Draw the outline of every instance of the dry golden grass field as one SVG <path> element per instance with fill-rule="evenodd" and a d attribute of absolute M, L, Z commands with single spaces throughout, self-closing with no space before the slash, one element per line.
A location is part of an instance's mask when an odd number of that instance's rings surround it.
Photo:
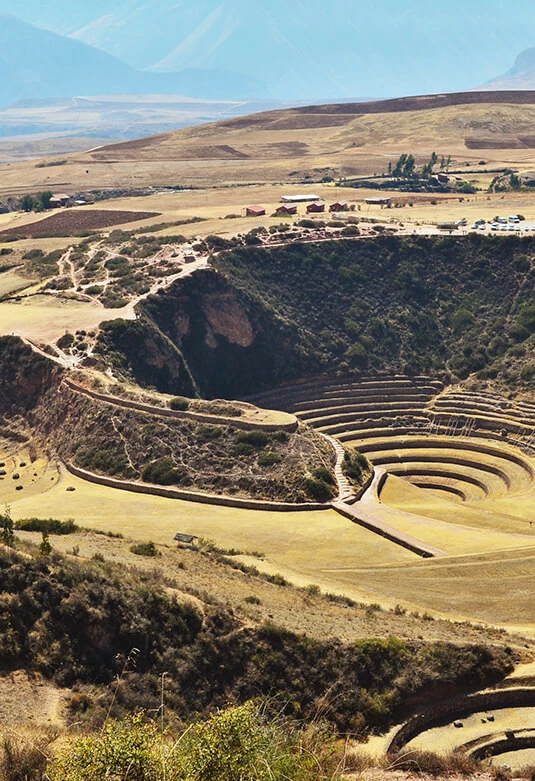
<path fill-rule="evenodd" d="M 0 484 L 0 502 L 9 504 L 14 518 L 39 517 L 71 518 L 81 525 L 101 531 L 120 533 L 131 539 L 150 540 L 163 545 L 171 545 L 174 534 L 179 531 L 214 540 L 220 548 L 240 550 L 247 555 L 241 560 L 268 574 L 281 574 L 296 586 L 318 585 L 323 591 L 344 594 L 358 601 L 381 604 L 391 609 L 400 602 L 408 609 L 459 620 L 483 621 L 533 636 L 534 615 L 531 595 L 535 588 L 535 546 L 530 538 L 472 528 L 461 529 L 460 543 L 455 541 L 460 527 L 429 519 L 428 529 L 406 527 L 412 535 L 435 542 L 439 539 L 451 545 L 451 557 L 425 560 L 343 518 L 333 511 L 281 513 L 220 507 L 131 493 L 92 484 L 68 474 L 51 463 L 39 462 L 39 470 L 32 465 L 19 481 L 25 488 L 16 492 L 10 474 L 27 455 L 24 451 L 7 466 L 8 475 Z M 261 553 L 262 557 L 250 557 L 250 553 Z"/>

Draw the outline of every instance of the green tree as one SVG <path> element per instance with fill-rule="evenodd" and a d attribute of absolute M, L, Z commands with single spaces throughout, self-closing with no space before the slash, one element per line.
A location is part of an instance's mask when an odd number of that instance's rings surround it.
<path fill-rule="evenodd" d="M 52 551 L 52 546 L 49 540 L 49 536 L 47 531 L 43 530 L 42 533 L 42 540 L 39 546 L 39 554 L 41 557 L 45 557 L 49 556 Z"/>
<path fill-rule="evenodd" d="M 15 546 L 15 538 L 13 521 L 11 517 L 10 509 L 7 505 L 4 515 L 0 516 L 0 523 L 2 530 L 0 533 L 0 542 L 5 545 L 12 548 Z"/>
<path fill-rule="evenodd" d="M 48 191 L 42 191 L 37 196 L 37 201 L 35 205 L 35 211 L 42 211 L 50 208 L 50 201 L 52 197 L 52 192 Z"/>
<path fill-rule="evenodd" d="M 33 196 L 29 195 L 24 195 L 20 201 L 20 210 L 27 212 L 31 212 L 35 207 L 35 200 Z"/>

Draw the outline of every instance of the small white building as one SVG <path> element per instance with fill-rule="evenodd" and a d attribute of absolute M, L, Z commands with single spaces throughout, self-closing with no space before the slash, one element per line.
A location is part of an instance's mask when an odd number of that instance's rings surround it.
<path fill-rule="evenodd" d="M 280 198 L 283 203 L 289 203 L 312 202 L 321 201 L 321 199 L 318 195 L 314 194 L 299 194 L 295 195 L 285 195 Z"/>

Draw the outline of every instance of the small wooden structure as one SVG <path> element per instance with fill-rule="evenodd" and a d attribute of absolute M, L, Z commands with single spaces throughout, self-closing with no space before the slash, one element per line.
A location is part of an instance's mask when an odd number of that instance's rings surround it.
<path fill-rule="evenodd" d="M 325 203 L 322 201 L 314 201 L 316 202 L 309 203 L 306 208 L 307 213 L 321 213 L 325 211 Z"/>
<path fill-rule="evenodd" d="M 183 533 L 177 532 L 173 538 L 175 541 L 187 544 L 191 544 L 194 539 L 198 539 L 198 536 Z"/>
<path fill-rule="evenodd" d="M 54 208 L 59 207 L 65 206 L 71 200 L 71 196 L 67 194 L 63 193 L 57 193 L 52 195 L 49 202 L 50 206 Z"/>
<path fill-rule="evenodd" d="M 297 214 L 297 205 L 287 204 L 283 204 L 277 208 L 274 214 L 279 215 L 288 215 Z"/>
<path fill-rule="evenodd" d="M 263 216 L 267 213 L 264 207 L 259 205 L 251 205 L 246 207 L 246 216 L 251 216 L 256 217 Z"/>
<path fill-rule="evenodd" d="M 331 212 L 338 212 L 347 211 L 348 209 L 348 201 L 344 200 L 340 200 L 330 205 L 329 210 Z"/>
<path fill-rule="evenodd" d="M 372 197 L 365 199 L 365 203 L 369 205 L 378 205 L 382 207 L 390 205 L 390 197 Z"/>

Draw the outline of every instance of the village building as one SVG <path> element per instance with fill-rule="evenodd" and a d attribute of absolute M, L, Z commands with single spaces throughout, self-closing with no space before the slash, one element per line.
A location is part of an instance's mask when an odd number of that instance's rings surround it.
<path fill-rule="evenodd" d="M 288 204 L 284 204 L 276 208 L 275 213 L 277 215 L 290 215 L 297 214 L 297 205 Z"/>
<path fill-rule="evenodd" d="M 344 200 L 340 200 L 330 205 L 329 210 L 331 212 L 338 212 L 347 211 L 349 207 L 348 201 Z"/>
<path fill-rule="evenodd" d="M 251 205 L 247 206 L 245 210 L 246 216 L 251 216 L 256 217 L 263 216 L 267 213 L 264 207 L 259 205 Z"/>
<path fill-rule="evenodd" d="M 64 206 L 71 200 L 71 196 L 67 194 L 63 193 L 54 193 L 50 199 L 49 204 L 53 208 Z"/>
<path fill-rule="evenodd" d="M 325 211 L 325 203 L 322 201 L 314 201 L 316 202 L 309 203 L 306 208 L 307 213 L 321 213 Z"/>

